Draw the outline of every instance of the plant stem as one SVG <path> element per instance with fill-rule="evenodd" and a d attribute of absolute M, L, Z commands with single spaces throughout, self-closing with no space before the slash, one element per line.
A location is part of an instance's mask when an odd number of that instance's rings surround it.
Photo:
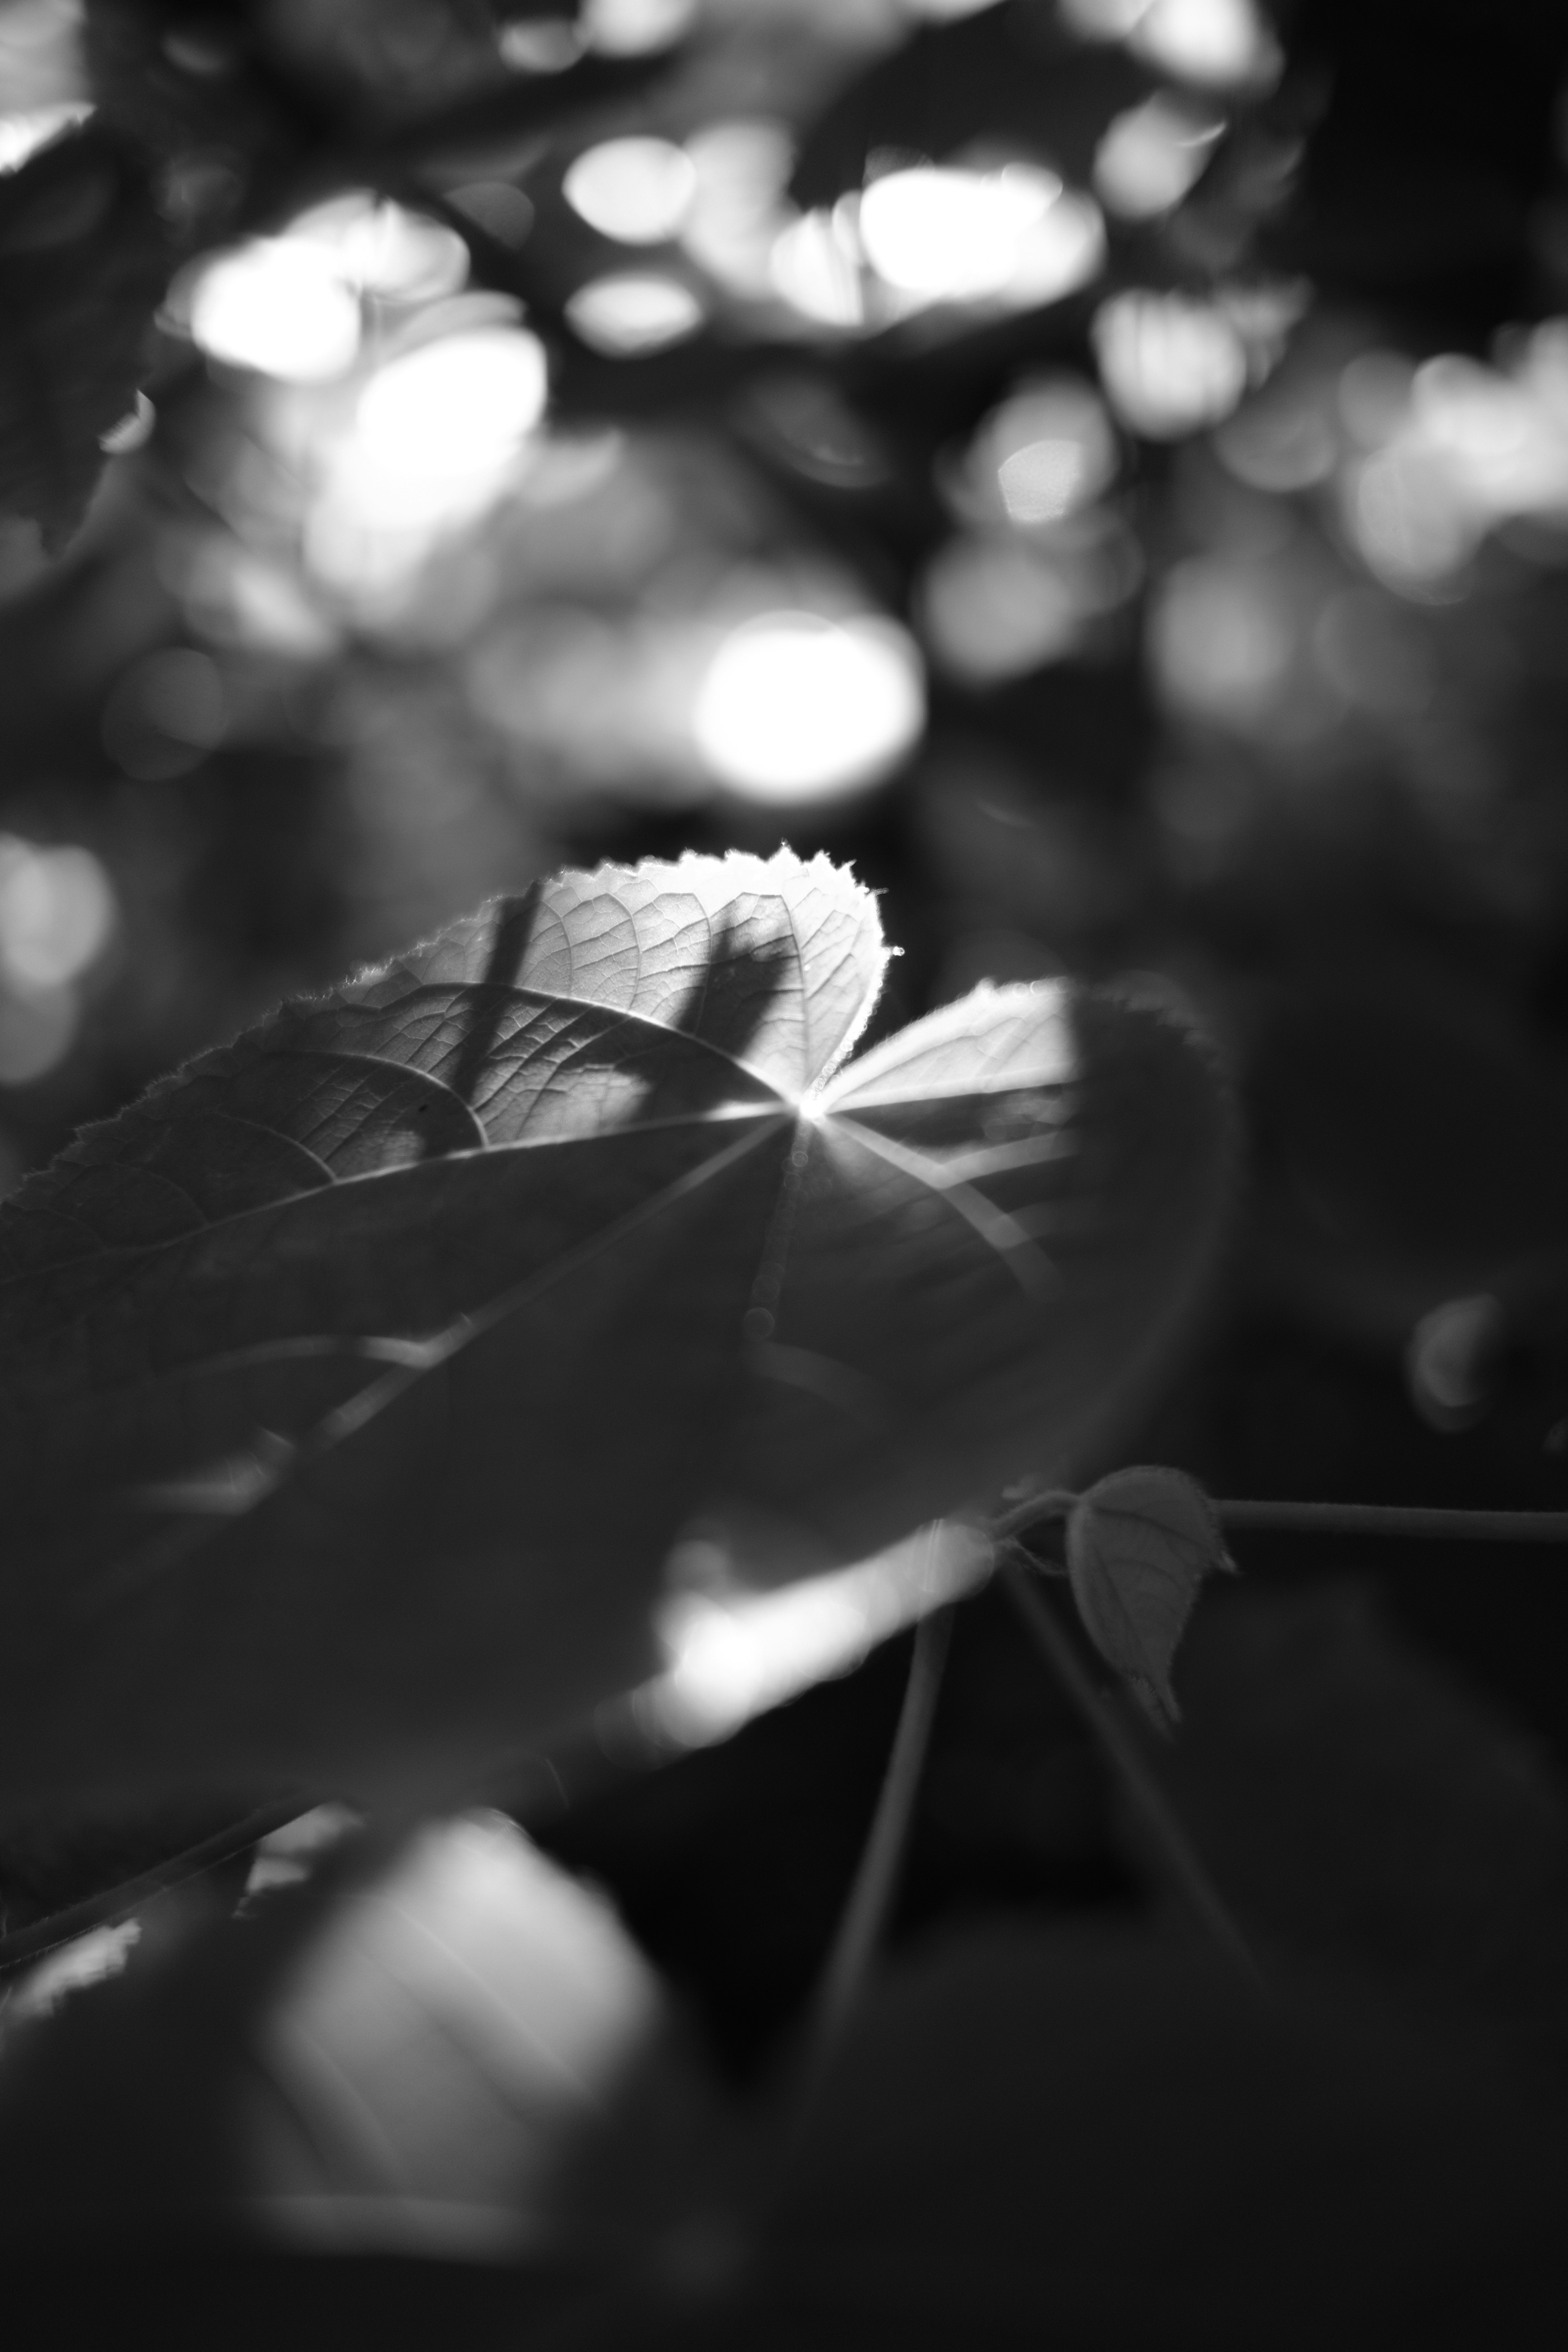
<path fill-rule="evenodd" d="M 1247 1499 L 1213 1501 L 1212 1509 L 1225 1528 L 1375 1535 L 1396 1538 L 1568 1544 L 1568 1511 L 1459 1508 L 1414 1506 Z M 1027 1498 L 991 1524 L 997 1543 L 1005 1542 L 1036 1527 L 1066 1520 L 1079 1497 L 1068 1491 L 1057 1491 Z"/>
<path fill-rule="evenodd" d="M 1226 1528 L 1380 1535 L 1396 1537 L 1538 1543 L 1568 1542 L 1568 1511 L 1474 1509 L 1335 1503 L 1218 1500 L 1213 1507 Z"/>
<path fill-rule="evenodd" d="M 797 2149 L 819 2102 L 822 2089 L 860 1999 L 895 1896 L 932 1725 L 951 1634 L 952 1609 L 944 1606 L 919 1622 L 900 1716 L 873 1817 L 847 1898 L 811 2006 L 791 2121 L 784 2142 L 786 2158 Z"/>
<path fill-rule="evenodd" d="M 1003 1585 L 1036 1645 L 1100 1745 L 1125 1793 L 1145 1823 L 1172 1887 L 1228 1964 L 1257 1988 L 1263 1979 L 1256 1959 L 1115 1705 L 1096 1685 L 1024 1559 L 1003 1557 L 1000 1570 Z"/>
<path fill-rule="evenodd" d="M 830 2055 L 858 2000 L 895 1895 L 933 1720 L 951 1634 L 952 1611 L 943 1607 L 921 1621 L 916 1629 L 908 1681 L 878 1801 L 850 1892 L 817 1987 L 809 2032 L 817 2059 Z"/>

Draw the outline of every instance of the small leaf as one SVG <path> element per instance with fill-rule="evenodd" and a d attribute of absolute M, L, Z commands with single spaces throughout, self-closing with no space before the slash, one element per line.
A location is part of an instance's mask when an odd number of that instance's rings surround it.
<path fill-rule="evenodd" d="M 568 873 L 203 1057 L 75 1144 L 0 1204 L 0 1483 L 8 1512 L 0 1591 L 0 1780 L 11 1803 L 139 1790 L 363 1795 L 393 1774 L 440 1793 L 647 1675 L 663 1563 L 683 1528 L 706 1522 L 760 1581 L 847 1564 L 1037 1470 L 1054 1476 L 1164 1342 L 1204 1276 L 1225 1197 L 1229 1111 L 1202 1045 L 1170 1015 L 1062 983 L 976 991 L 838 1070 L 872 1003 L 886 956 L 872 898 L 844 871 L 787 854 Z"/>
<path fill-rule="evenodd" d="M 1114 1472 L 1080 1496 L 1068 1517 L 1066 1537 L 1068 1571 L 1083 1623 L 1102 1657 L 1126 1678 L 1159 1724 L 1169 1728 L 1180 1717 L 1170 1678 L 1171 1664 L 1205 1575 L 1231 1566 L 1213 1507 L 1196 1483 L 1178 1470 L 1141 1465 Z"/>

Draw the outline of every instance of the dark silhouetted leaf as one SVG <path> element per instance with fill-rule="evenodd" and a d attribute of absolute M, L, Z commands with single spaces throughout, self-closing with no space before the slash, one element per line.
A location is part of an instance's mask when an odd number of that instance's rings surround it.
<path fill-rule="evenodd" d="M 0 185 L 0 507 L 37 520 L 50 548 L 61 544 L 81 520 L 103 467 L 102 438 L 124 418 L 133 403 L 152 315 L 170 269 L 162 228 L 142 178 L 120 150 L 90 123 L 48 144 Z"/>
<path fill-rule="evenodd" d="M 1177 1470 L 1152 1465 L 1123 1468 L 1102 1479 L 1078 1499 L 1067 1521 L 1066 1561 L 1079 1614 L 1100 1655 L 1124 1676 L 1158 1722 L 1173 1725 L 1179 1714 L 1170 1678 L 1171 1665 L 1204 1577 L 1230 1565 L 1214 1508 L 1196 1482 Z"/>
<path fill-rule="evenodd" d="M 1550 2284 L 1565 2171 L 1547 2113 L 1531 2110 L 1464 2038 L 1418 2032 L 1356 1988 L 1277 1971 L 1268 1994 L 1248 1996 L 1226 1972 L 1141 1931 L 991 1930 L 957 1937 L 889 1975 L 851 2034 L 773 2235 L 758 2298 L 796 2326 L 763 2343 L 970 2345 L 1280 2347 L 1429 2341 L 1415 2315 L 1444 2313 L 1485 2273 L 1489 2291 L 1475 2308 L 1518 2324 Z"/>
<path fill-rule="evenodd" d="M 873 1001 L 885 956 L 872 899 L 845 872 L 784 854 L 567 874 L 204 1057 L 79 1140 L 0 1208 L 7 1510 L 0 1777 L 16 1795 L 113 1787 L 350 1785 L 395 1770 L 426 1787 L 557 1727 L 649 1670 L 649 1608 L 671 1540 L 703 1513 L 760 1575 L 787 1575 L 863 1555 L 1036 1469 L 1056 1475 L 1150 1360 L 1200 1279 L 1221 1206 L 1228 1127 L 1222 1092 L 1192 1035 L 1166 1013 L 1057 983 L 975 992 L 835 1072 Z"/>
<path fill-rule="evenodd" d="M 1499 2017 L 1544 2026 L 1562 2045 L 1568 1963 L 1568 1792 L 1545 1749 L 1442 1666 L 1401 1640 L 1366 1586 L 1340 1582 L 1325 1590 L 1226 1591 L 1197 1621 L 1183 1662 L 1187 1716 L 1182 1738 L 1163 1760 L 1177 1802 L 1226 1896 L 1249 1928 L 1310 1959 L 1352 1966 L 1460 2000 Z"/>

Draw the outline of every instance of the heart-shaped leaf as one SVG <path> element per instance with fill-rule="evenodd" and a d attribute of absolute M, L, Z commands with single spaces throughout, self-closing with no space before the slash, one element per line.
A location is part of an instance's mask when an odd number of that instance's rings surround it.
<path fill-rule="evenodd" d="M 1162 1727 L 1173 1725 L 1180 1717 L 1170 1678 L 1173 1657 L 1205 1576 L 1230 1566 L 1216 1513 L 1200 1486 L 1182 1472 L 1158 1465 L 1137 1465 L 1112 1472 L 1077 1499 L 1067 1522 L 1066 1556 L 1071 1588 L 1085 1627 L 1100 1654 L 1122 1675 Z"/>
<path fill-rule="evenodd" d="M 784 854 L 571 873 L 459 921 L 434 941 L 203 1056 L 74 1145 L 0 1207 L 0 1475 L 9 1528 L 0 1605 L 0 1786 L 31 1798 L 94 1789 L 364 1787 L 395 1772 L 427 1790 L 552 1730 L 648 1671 L 650 1607 L 671 1541 L 701 1513 L 762 1576 L 852 1560 L 1034 1470 L 1057 1475 L 1170 1332 L 1203 1269 L 1221 1205 L 1228 1116 L 1206 1055 L 1168 1013 L 1058 983 L 975 992 L 837 1071 L 874 999 L 885 956 L 873 899 L 846 872 Z"/>

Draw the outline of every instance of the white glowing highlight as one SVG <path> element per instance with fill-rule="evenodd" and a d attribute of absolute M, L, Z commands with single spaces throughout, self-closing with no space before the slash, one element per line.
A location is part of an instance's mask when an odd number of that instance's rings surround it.
<path fill-rule="evenodd" d="M 679 233 L 697 192 L 697 173 L 691 159 L 673 142 L 652 137 L 626 137 L 601 142 L 575 158 L 563 177 L 563 194 L 580 217 L 604 236 L 626 244 L 658 244 Z"/>
<path fill-rule="evenodd" d="M 348 373 L 360 354 L 363 331 L 363 295 L 409 303 L 429 300 L 461 287 L 467 273 L 467 248 L 453 230 L 359 190 L 308 211 L 279 236 L 260 238 L 202 262 L 175 286 L 174 313 L 184 310 L 193 341 L 213 358 L 287 382 L 306 384 L 331 382 Z"/>
<path fill-rule="evenodd" d="M 1253 0 L 1150 0 L 1129 29 L 1129 43 L 1134 51 L 1168 73 L 1198 85 L 1219 89 L 1239 87 L 1267 79 L 1279 68 L 1279 50 Z"/>
<path fill-rule="evenodd" d="M 578 289 L 566 305 L 566 317 L 580 337 L 596 350 L 614 357 L 629 357 L 654 351 L 684 340 L 702 326 L 703 306 L 692 289 L 679 279 L 658 275 L 626 274 L 601 278 Z"/>
<path fill-rule="evenodd" d="M 357 190 L 296 217 L 287 233 L 287 243 L 314 248 L 346 287 L 405 302 L 429 300 L 457 290 L 465 281 L 468 266 L 466 247 L 455 231 L 393 202 Z"/>
<path fill-rule="evenodd" d="M 727 1736 L 755 1714 L 785 1701 L 814 1683 L 852 1670 L 874 1646 L 935 1606 L 973 1588 L 988 1571 L 990 1547 L 971 1529 L 942 1524 L 852 1568 L 770 1591 L 752 1592 L 721 1582 L 710 1589 L 678 1591 L 663 1606 L 659 1630 L 667 1659 L 665 1674 L 637 1696 L 637 1713 L 656 1732 L 682 1746 L 700 1745 Z"/>
<path fill-rule="evenodd" d="M 346 373 L 357 357 L 361 334 L 361 307 L 327 253 L 303 241 L 278 238 L 258 241 L 204 265 L 191 291 L 189 319 L 192 340 L 213 359 L 295 383 L 327 382 Z"/>
<path fill-rule="evenodd" d="M 713 772 L 741 794 L 763 801 L 798 801 L 855 788 L 887 772 L 917 741 L 924 719 L 923 684 L 918 655 L 907 635 L 889 622 L 870 616 L 833 623 L 811 613 L 770 613 L 742 625 L 719 646 L 698 691 L 692 723 L 697 746 Z"/>
<path fill-rule="evenodd" d="M 94 110 L 88 100 L 69 100 L 0 115 L 0 176 L 16 171 L 35 153 L 65 131 L 89 118 Z"/>
<path fill-rule="evenodd" d="M 459 333 L 433 341 L 395 360 L 371 379 L 357 405 L 355 457 L 395 510 L 410 519 L 434 519 L 485 495 L 510 467 L 543 413 L 547 386 L 544 355 L 537 339 L 522 330 L 497 327 Z"/>
<path fill-rule="evenodd" d="M 798 313 L 822 326 L 851 331 L 867 320 L 858 242 L 844 212 L 837 207 L 833 212 L 815 211 L 792 222 L 779 231 L 771 247 L 769 273 L 773 290 Z"/>
<path fill-rule="evenodd" d="M 688 140 L 686 151 L 695 172 L 695 193 L 680 233 L 684 249 L 700 266 L 734 292 L 753 299 L 765 297 L 772 289 L 771 258 L 774 242 L 786 220 L 784 195 L 793 159 L 792 142 L 785 126 L 764 119 L 741 120 L 712 124 Z"/>
<path fill-rule="evenodd" d="M 579 19 L 587 45 L 599 55 L 624 57 L 648 54 L 673 44 L 685 31 L 697 13 L 698 0 L 585 0 Z"/>
<path fill-rule="evenodd" d="M 1003 300 L 1016 308 L 1058 299 L 1095 275 L 1103 258 L 1103 229 L 1097 209 L 1084 197 L 1068 194 L 1054 173 L 1020 162 L 990 173 L 926 165 L 897 171 L 873 182 L 859 200 L 858 236 L 868 265 L 889 288 L 927 301 Z"/>
<path fill-rule="evenodd" d="M 372 605 L 400 598 L 431 552 L 448 534 L 474 521 L 519 482 L 531 457 L 534 431 L 544 411 L 548 386 L 544 353 L 536 337 L 517 326 L 492 320 L 454 330 L 397 356 L 371 378 L 344 422 L 315 442 L 316 488 L 305 523 L 305 551 L 311 572 L 334 591 Z"/>

